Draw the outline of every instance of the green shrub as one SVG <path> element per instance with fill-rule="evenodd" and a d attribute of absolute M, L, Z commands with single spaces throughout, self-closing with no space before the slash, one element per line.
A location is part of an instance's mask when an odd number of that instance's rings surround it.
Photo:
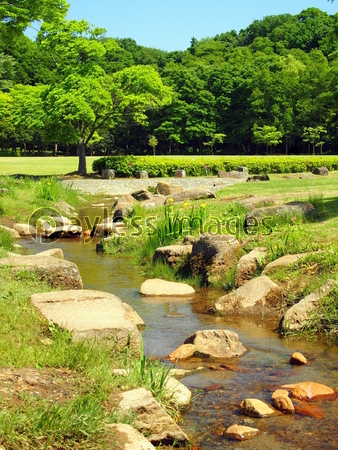
<path fill-rule="evenodd" d="M 312 156 L 278 156 L 274 157 L 254 156 L 237 157 L 231 156 L 219 157 L 215 158 L 211 156 L 199 157 L 152 157 L 148 156 L 142 157 L 131 156 L 114 156 L 104 157 L 94 161 L 92 168 L 94 172 L 101 172 L 102 169 L 114 169 L 117 177 L 134 177 L 137 171 L 144 170 L 148 172 L 149 177 L 173 177 L 177 169 L 184 169 L 188 176 L 196 176 L 217 175 L 219 170 L 227 171 L 236 170 L 238 166 L 247 166 L 250 174 L 283 173 L 291 173 L 312 172 L 315 168 L 326 166 L 330 171 L 334 170 L 338 170 L 338 157 Z"/>

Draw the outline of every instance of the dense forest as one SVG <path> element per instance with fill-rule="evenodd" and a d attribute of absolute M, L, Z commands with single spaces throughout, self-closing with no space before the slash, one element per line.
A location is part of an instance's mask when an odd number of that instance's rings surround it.
<path fill-rule="evenodd" d="M 227 32 L 200 40 L 192 37 L 190 47 L 184 51 L 167 52 L 138 45 L 133 39 L 114 39 L 106 36 L 104 29 L 91 27 L 86 21 L 67 21 L 64 17 L 68 7 L 63 0 L 21 0 L 21 12 L 11 10 L 10 3 L 0 8 L 0 145 L 2 153 L 40 154 L 46 151 L 82 155 L 81 171 L 85 170 L 85 154 L 259 154 L 338 153 L 338 14 L 331 16 L 314 7 L 304 10 L 297 15 L 284 14 L 256 20 L 244 30 Z M 23 31 L 33 18 L 44 20 L 34 42 L 24 35 Z M 30 14 L 21 14 L 26 5 Z"/>

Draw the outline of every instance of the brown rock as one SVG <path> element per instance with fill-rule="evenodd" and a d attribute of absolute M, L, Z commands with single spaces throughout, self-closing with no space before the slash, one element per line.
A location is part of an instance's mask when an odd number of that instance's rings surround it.
<path fill-rule="evenodd" d="M 291 391 L 291 397 L 301 400 L 308 401 L 313 401 L 328 400 L 332 401 L 338 399 L 337 392 L 331 388 L 316 382 L 302 382 L 300 383 L 285 385 L 281 388 L 290 389 Z"/>
<path fill-rule="evenodd" d="M 171 353 L 168 357 L 169 360 L 172 361 L 180 360 L 189 358 L 189 357 L 193 356 L 193 355 L 195 351 L 195 345 L 191 344 L 183 344 Z"/>
<path fill-rule="evenodd" d="M 220 278 L 221 274 L 234 267 L 241 251 L 240 243 L 231 235 L 222 235 L 204 234 L 194 241 L 190 261 L 190 265 L 193 275 L 202 275 L 205 282 L 209 282 L 213 279 Z"/>
<path fill-rule="evenodd" d="M 172 188 L 170 183 L 164 182 L 159 182 L 156 187 L 156 193 L 159 194 L 166 196 L 168 196 L 172 194 Z"/>
<path fill-rule="evenodd" d="M 261 433 L 258 429 L 240 425 L 233 425 L 227 429 L 226 432 L 226 436 L 232 439 L 239 440 L 239 441 L 251 439 L 259 435 Z"/>
<path fill-rule="evenodd" d="M 187 174 L 186 176 L 186 171 L 184 170 L 176 170 L 175 173 L 175 178 L 186 178 Z"/>
<path fill-rule="evenodd" d="M 163 206 L 165 203 L 166 199 L 167 198 L 162 195 L 156 194 L 158 195 L 154 195 L 151 199 L 142 201 L 140 203 L 141 206 L 146 209 L 155 209 L 155 208 Z"/>
<path fill-rule="evenodd" d="M 259 418 L 268 417 L 274 414 L 275 412 L 272 408 L 262 401 L 257 399 L 245 399 L 240 405 L 241 413 L 251 417 L 257 417 Z"/>
<path fill-rule="evenodd" d="M 139 388 L 119 394 L 117 397 L 118 404 L 117 408 L 121 413 L 121 415 L 131 414 L 135 419 L 135 427 L 142 433 L 147 435 L 148 440 L 155 445 L 161 444 L 169 445 L 173 444 L 180 445 L 187 444 L 188 440 L 187 436 L 178 426 L 174 421 L 161 407 L 158 403 L 147 390 L 143 388 Z"/>
<path fill-rule="evenodd" d="M 157 248 L 153 257 L 153 262 L 161 261 L 173 267 L 175 267 L 179 260 L 188 255 L 192 254 L 192 245 L 173 245 L 169 246 Z"/>
<path fill-rule="evenodd" d="M 246 255 L 242 256 L 239 261 L 236 268 L 236 287 L 240 287 L 248 281 L 251 280 L 259 268 L 263 263 L 267 253 L 267 249 L 262 247 L 260 248 L 256 248 Z"/>
<path fill-rule="evenodd" d="M 289 397 L 284 395 L 285 396 L 278 396 L 274 398 L 273 402 L 273 406 L 278 410 L 285 414 L 293 414 L 295 411 L 295 409 L 292 402 Z"/>
<path fill-rule="evenodd" d="M 254 278 L 234 291 L 220 298 L 216 303 L 212 310 L 224 314 L 251 314 L 256 315 L 274 313 L 279 306 L 282 299 L 282 290 L 278 285 L 265 276 Z"/>
<path fill-rule="evenodd" d="M 281 397 L 289 397 L 289 394 L 287 390 L 283 389 L 277 389 L 277 390 L 273 392 L 271 399 L 273 402 L 276 398 Z"/>
<path fill-rule="evenodd" d="M 218 173 L 218 177 L 221 178 L 237 179 L 246 181 L 248 177 L 248 172 L 242 171 L 233 171 L 225 172 L 220 170 Z"/>
<path fill-rule="evenodd" d="M 196 347 L 193 355 L 203 357 L 226 358 L 230 358 L 243 355 L 247 350 L 239 340 L 238 335 L 234 332 L 226 330 L 204 330 L 202 331 L 198 331 L 190 336 L 185 340 L 184 344 L 192 344 Z"/>
<path fill-rule="evenodd" d="M 294 404 L 295 412 L 300 415 L 305 416 L 313 417 L 317 419 L 325 418 L 325 414 L 323 410 L 319 407 L 315 405 L 311 405 L 307 403 L 299 401 L 300 400 L 294 400 Z"/>
<path fill-rule="evenodd" d="M 142 201 L 149 200 L 153 198 L 153 194 L 147 190 L 143 189 L 136 191 L 131 194 L 135 199 L 136 200 L 140 202 Z"/>
<path fill-rule="evenodd" d="M 304 355 L 298 352 L 294 352 L 291 357 L 290 360 L 290 364 L 295 365 L 303 365 L 307 364 L 307 360 Z"/>
<path fill-rule="evenodd" d="M 9 257 L 10 258 L 4 258 L 0 260 L 0 265 L 10 265 L 12 270 L 25 270 L 38 273 L 39 277 L 44 280 L 47 280 L 54 288 L 59 287 L 64 290 L 69 289 L 82 289 L 82 280 L 77 266 L 72 262 L 60 259 L 50 256 L 46 256 L 37 254 L 37 255 Z"/>

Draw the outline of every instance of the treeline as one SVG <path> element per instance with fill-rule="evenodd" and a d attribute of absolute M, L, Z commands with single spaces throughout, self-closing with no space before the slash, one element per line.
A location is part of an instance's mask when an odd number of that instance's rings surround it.
<path fill-rule="evenodd" d="M 10 37 L 5 26 L 0 29 L 0 145 L 3 151 L 18 148 L 27 153 L 47 148 L 69 154 L 82 151 L 98 154 L 203 154 L 338 153 L 337 115 L 338 111 L 338 15 L 332 16 L 315 8 L 310 8 L 295 16 L 288 14 L 267 17 L 255 21 L 247 28 L 238 32 L 232 31 L 198 41 L 194 37 L 187 51 L 166 52 L 140 46 L 132 39 L 114 39 L 106 37 L 103 29 L 93 29 L 85 22 L 59 20 L 43 24 L 35 43 L 20 33 Z"/>

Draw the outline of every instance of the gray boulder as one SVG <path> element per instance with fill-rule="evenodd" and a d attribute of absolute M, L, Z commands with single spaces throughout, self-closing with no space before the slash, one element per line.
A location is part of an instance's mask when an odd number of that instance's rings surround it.
<path fill-rule="evenodd" d="M 263 272 L 263 275 L 267 274 L 271 272 L 276 268 L 280 267 L 284 267 L 288 266 L 297 262 L 302 258 L 308 255 L 309 254 L 306 253 L 302 254 L 286 255 L 284 256 L 279 258 L 269 263 L 265 268 Z"/>
<path fill-rule="evenodd" d="M 305 202 L 296 201 L 281 205 L 266 207 L 258 208 L 253 210 L 246 215 L 245 221 L 245 225 L 248 226 L 252 225 L 256 221 L 260 222 L 265 218 L 280 216 L 299 215 L 304 215 L 307 217 L 314 215 L 316 211 L 315 207 L 309 203 Z"/>
<path fill-rule="evenodd" d="M 150 200 L 153 198 L 153 194 L 147 190 L 143 189 L 136 191 L 131 194 L 134 199 L 140 202 L 142 201 L 149 200 Z"/>
<path fill-rule="evenodd" d="M 241 170 L 243 171 L 231 171 L 227 172 L 221 171 L 218 172 L 218 177 L 221 178 L 225 178 L 243 180 L 247 180 L 248 176 L 248 173 L 249 172 Z"/>
<path fill-rule="evenodd" d="M 217 279 L 220 275 L 233 267 L 236 263 L 241 252 L 241 248 L 239 242 L 231 235 L 222 235 L 204 234 L 194 241 L 190 261 L 190 265 L 193 275 L 202 275 L 205 282 L 209 282 L 213 279 Z"/>
<path fill-rule="evenodd" d="M 316 168 L 313 172 L 313 174 L 323 176 L 327 176 L 329 175 L 329 171 L 327 167 L 323 166 L 323 167 Z"/>
<path fill-rule="evenodd" d="M 22 256 L 16 256 L 0 259 L 0 266 L 10 266 L 12 270 L 16 271 L 19 270 L 26 270 L 32 272 L 36 272 L 42 280 L 47 280 L 49 284 L 55 288 L 59 287 L 64 290 L 69 289 L 82 289 L 82 280 L 77 266 L 72 262 L 49 256 L 37 254 L 36 255 Z"/>
<path fill-rule="evenodd" d="M 308 295 L 289 309 L 286 312 L 280 323 L 280 330 L 285 331 L 301 330 L 307 323 L 312 312 L 316 307 L 320 299 L 325 296 L 329 294 L 333 288 L 337 285 L 335 280 L 329 279 L 321 288 L 316 290 L 312 293 Z"/>
<path fill-rule="evenodd" d="M 273 282 L 266 276 L 259 276 L 261 277 L 254 278 L 234 291 L 220 298 L 211 310 L 213 312 L 219 312 L 223 314 L 233 315 L 234 314 L 251 314 L 256 315 L 276 313 L 277 310 L 283 298 L 282 290 L 277 284 Z"/>
<path fill-rule="evenodd" d="M 137 350 L 140 344 L 140 331 L 145 325 L 143 321 L 135 311 L 128 305 L 124 303 L 115 295 L 103 292 L 91 290 L 69 290 L 60 292 L 50 292 L 32 295 L 31 300 L 32 304 L 37 307 L 44 317 L 61 327 L 71 331 L 77 339 L 95 338 L 101 340 L 105 338 L 114 339 L 119 346 L 123 347 L 129 343 Z"/>
<path fill-rule="evenodd" d="M 239 261 L 236 268 L 236 282 L 235 280 L 236 287 L 239 287 L 254 277 L 255 273 L 263 263 L 265 258 L 267 254 L 267 248 L 256 248 L 246 255 L 242 256 Z"/>
<path fill-rule="evenodd" d="M 207 190 L 198 188 L 193 188 L 195 189 L 191 189 L 178 193 L 174 194 L 169 198 L 172 198 L 173 202 L 173 203 L 177 203 L 196 200 L 210 198 L 216 198 L 216 194 L 212 192 Z"/>
<path fill-rule="evenodd" d="M 150 392 L 143 388 L 139 388 L 119 394 L 116 398 L 118 403 L 117 410 L 123 415 L 130 414 L 135 417 L 135 426 L 142 434 L 146 435 L 149 441 L 155 445 L 171 445 L 175 442 L 176 445 L 183 445 L 188 443 L 188 437 L 178 426 L 175 422 L 164 410 L 153 397 Z"/>

